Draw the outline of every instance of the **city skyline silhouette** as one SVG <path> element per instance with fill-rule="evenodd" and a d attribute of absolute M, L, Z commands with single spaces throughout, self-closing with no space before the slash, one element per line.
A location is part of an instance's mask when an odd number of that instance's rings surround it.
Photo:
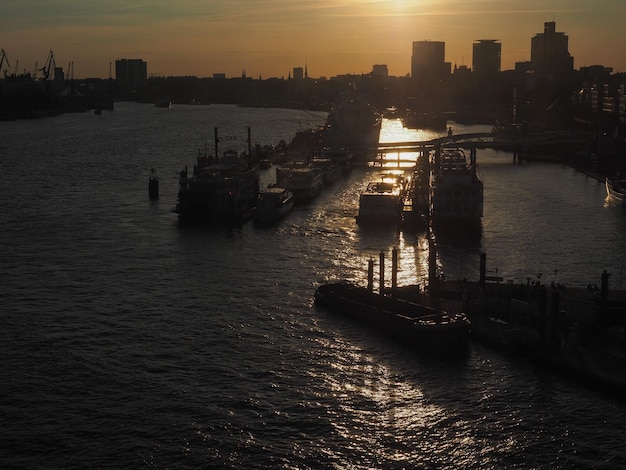
<path fill-rule="evenodd" d="M 294 67 L 306 66 L 311 77 L 369 73 L 374 64 L 386 64 L 391 76 L 410 75 L 412 42 L 426 40 L 441 41 L 446 43 L 446 60 L 453 65 L 472 67 L 472 43 L 482 39 L 497 39 L 502 45 L 502 70 L 512 70 L 516 63 L 530 60 L 530 39 L 542 30 L 544 22 L 556 21 L 557 30 L 567 35 L 575 68 L 594 65 L 610 67 L 616 72 L 626 71 L 626 59 L 621 52 L 626 46 L 626 38 L 620 32 L 626 13 L 626 4 L 616 0 L 604 0 L 591 5 L 581 0 L 544 2 L 515 0 L 504 5 L 499 2 L 402 1 L 374 2 L 351 0 L 305 3 L 234 0 L 224 4 L 198 4 L 190 0 L 179 2 L 148 2 L 91 4 L 69 0 L 63 5 L 12 1 L 3 6 L 4 25 L 0 45 L 8 54 L 12 73 L 33 72 L 36 66 L 41 67 L 51 49 L 55 51 L 58 66 L 65 68 L 72 62 L 74 78 L 109 78 L 112 64 L 119 58 L 142 59 L 149 64 L 149 76 L 186 76 L 209 77 L 219 72 L 231 78 L 246 73 L 248 77 L 286 78 Z"/>

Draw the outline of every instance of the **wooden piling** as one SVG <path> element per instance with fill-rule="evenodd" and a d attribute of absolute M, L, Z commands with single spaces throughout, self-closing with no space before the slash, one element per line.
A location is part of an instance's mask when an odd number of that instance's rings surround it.
<path fill-rule="evenodd" d="M 385 252 L 381 251 L 379 256 L 380 262 L 380 295 L 384 295 L 385 274 L 384 263 L 384 253 Z"/>
<path fill-rule="evenodd" d="M 398 260 L 398 251 L 397 247 L 394 247 L 392 251 L 392 295 L 396 295 L 397 286 L 397 282 Z"/>

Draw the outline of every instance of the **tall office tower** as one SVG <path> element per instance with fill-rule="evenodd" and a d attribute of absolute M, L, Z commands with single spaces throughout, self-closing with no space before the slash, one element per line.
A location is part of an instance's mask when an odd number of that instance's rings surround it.
<path fill-rule="evenodd" d="M 483 39 L 473 43 L 473 52 L 472 69 L 475 74 L 482 76 L 491 76 L 497 74 L 501 69 L 501 43 L 496 40 L 487 39 Z"/>
<path fill-rule="evenodd" d="M 445 62 L 445 42 L 437 41 L 418 41 L 413 42 L 411 63 L 411 77 L 423 84 L 431 84 L 444 80 L 450 76 L 451 70 L 451 62 Z"/>
<path fill-rule="evenodd" d="M 567 78 L 573 73 L 573 57 L 569 54 L 568 47 L 568 36 L 561 32 L 556 32 L 556 23 L 553 21 L 544 23 L 544 32 L 536 34 L 531 40 L 531 65 L 537 77 L 546 78 L 557 81 Z"/>
<path fill-rule="evenodd" d="M 115 61 L 116 79 L 119 87 L 123 89 L 129 90 L 141 88 L 147 78 L 147 63 L 140 59 L 119 59 Z"/>

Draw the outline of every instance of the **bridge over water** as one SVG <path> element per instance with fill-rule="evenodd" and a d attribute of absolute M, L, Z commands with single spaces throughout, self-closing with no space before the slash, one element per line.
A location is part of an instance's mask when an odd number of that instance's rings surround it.
<path fill-rule="evenodd" d="M 481 148 L 496 148 L 513 152 L 514 159 L 519 159 L 519 155 L 539 148 L 546 149 L 570 149 L 585 145 L 590 140 L 583 134 L 569 131 L 548 131 L 533 133 L 473 133 L 449 135 L 426 141 L 415 141 L 384 143 L 380 143 L 374 148 L 370 149 L 372 155 L 376 153 L 378 161 L 388 154 L 398 154 L 398 161 L 407 161 L 400 158 L 400 153 L 424 153 L 432 151 L 444 146 L 454 146 L 474 149 Z"/>

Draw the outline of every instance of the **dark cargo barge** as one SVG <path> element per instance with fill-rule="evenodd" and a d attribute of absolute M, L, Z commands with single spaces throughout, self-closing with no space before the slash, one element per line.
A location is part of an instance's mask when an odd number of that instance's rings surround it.
<path fill-rule="evenodd" d="M 458 357 L 468 352 L 469 344 L 470 323 L 464 313 L 450 313 L 386 295 L 381 295 L 349 283 L 330 283 L 318 287 L 315 293 L 315 302 L 334 311 L 378 329 L 418 351 L 436 354 L 442 357 Z"/>

